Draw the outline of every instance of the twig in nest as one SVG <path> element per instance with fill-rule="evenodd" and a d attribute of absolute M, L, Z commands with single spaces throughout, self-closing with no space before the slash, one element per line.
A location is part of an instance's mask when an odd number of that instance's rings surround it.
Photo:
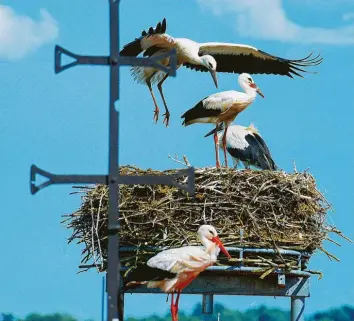
<path fill-rule="evenodd" d="M 168 155 L 168 158 L 172 160 L 177 163 L 182 164 L 180 165 L 187 166 L 188 168 L 189 164 L 187 159 L 187 163 L 184 159 L 184 162 L 183 162 L 179 160 L 178 161 L 178 157 L 176 154 L 175 158 L 170 155 Z"/>

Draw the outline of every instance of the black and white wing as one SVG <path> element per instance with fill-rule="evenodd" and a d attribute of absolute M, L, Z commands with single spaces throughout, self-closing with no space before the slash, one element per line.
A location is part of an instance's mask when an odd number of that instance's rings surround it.
<path fill-rule="evenodd" d="M 286 59 L 269 54 L 263 51 L 251 46 L 239 44 L 211 42 L 200 44 L 199 55 L 210 55 L 214 57 L 217 63 L 217 72 L 260 74 L 269 74 L 284 75 L 293 78 L 293 74 L 302 78 L 301 72 L 308 72 L 305 68 L 319 65 L 323 60 L 320 55 L 314 56 L 312 53 L 302 59 L 292 60 Z M 201 71 L 208 71 L 205 67 L 193 65 L 189 63 L 184 65 L 187 67 Z"/>
<path fill-rule="evenodd" d="M 276 166 L 270 154 L 270 152 L 266 144 L 262 138 L 258 134 L 252 133 L 246 130 L 240 131 L 232 130 L 233 129 L 237 129 L 236 126 L 232 126 L 231 131 L 227 133 L 226 148 L 230 155 L 236 159 L 240 160 L 253 166 L 266 170 L 276 170 Z"/>
<path fill-rule="evenodd" d="M 133 56 L 131 57 L 137 56 L 145 50 L 142 45 L 142 42 L 145 38 L 153 36 L 165 34 L 167 26 L 166 20 L 164 17 L 163 21 L 158 23 L 155 28 L 151 27 L 146 31 L 144 30 L 142 31 L 142 35 L 131 42 L 125 45 L 124 46 L 120 53 L 121 56 Z M 151 51 L 153 51 L 152 48 Z"/>
<path fill-rule="evenodd" d="M 185 112 L 180 118 L 184 118 L 183 125 L 187 126 L 196 122 L 208 122 L 210 118 L 216 117 L 228 109 L 231 105 L 237 101 L 242 93 L 235 91 L 225 91 L 210 95 L 199 101 L 197 105 Z"/>

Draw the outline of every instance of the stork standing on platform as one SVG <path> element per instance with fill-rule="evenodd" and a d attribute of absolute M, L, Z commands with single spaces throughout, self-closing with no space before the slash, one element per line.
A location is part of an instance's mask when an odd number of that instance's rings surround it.
<path fill-rule="evenodd" d="M 187 38 L 176 38 L 172 37 L 166 33 L 166 18 L 163 22 L 158 24 L 155 29 L 151 27 L 148 31 L 143 31 L 142 36 L 127 44 L 126 44 L 119 54 L 123 56 L 137 56 L 143 52 L 143 55 L 149 57 L 157 57 L 175 48 L 177 53 L 177 68 L 183 65 L 191 69 L 204 72 L 210 72 L 217 88 L 218 84 L 216 72 L 262 74 L 274 74 L 287 76 L 293 78 L 293 74 L 302 78 L 301 72 L 307 72 L 304 68 L 321 64 L 323 59 L 318 55 L 314 57 L 310 54 L 304 58 L 296 60 L 291 60 L 278 57 L 267 53 L 252 46 L 240 44 L 211 42 L 207 43 L 198 43 Z M 148 86 L 155 105 L 154 120 L 158 121 L 159 108 L 152 90 L 152 84 L 156 82 L 163 101 L 166 112 L 164 122 L 168 126 L 170 114 L 162 90 L 162 85 L 169 75 L 151 67 L 132 67 L 133 75 L 138 82 L 144 83 Z M 159 62 L 166 66 L 169 64 L 169 59 L 165 58 Z"/>
<path fill-rule="evenodd" d="M 258 131 L 252 123 L 248 127 L 237 125 L 229 126 L 226 137 L 226 149 L 232 158 L 236 169 L 240 161 L 244 164 L 245 168 L 249 169 L 251 165 L 264 170 L 276 170 L 277 167 L 272 157 L 268 147 Z M 222 130 L 222 122 L 219 128 L 213 130 L 204 136 L 204 138 Z M 221 148 L 223 148 L 222 138 L 223 136 L 222 132 L 218 132 L 218 142 Z"/>
<path fill-rule="evenodd" d="M 249 74 L 244 73 L 239 76 L 238 81 L 239 85 L 245 92 L 231 91 L 226 91 L 214 94 L 207 97 L 200 101 L 197 105 L 186 112 L 180 117 L 185 119 L 182 124 L 186 126 L 196 123 L 211 123 L 216 124 L 216 129 L 214 133 L 214 138 L 216 158 L 216 167 L 219 168 L 220 166 L 218 148 L 218 141 L 219 141 L 217 133 L 220 123 L 225 123 L 225 130 L 222 139 L 226 168 L 228 165 L 226 151 L 226 137 L 229 124 L 233 122 L 237 115 L 245 109 L 255 100 L 257 93 L 264 98 L 264 95 L 254 82 L 252 78 Z"/>
<path fill-rule="evenodd" d="M 158 281 L 133 281 L 128 283 L 127 287 L 141 284 L 145 284 L 149 288 L 159 288 L 166 293 L 171 293 L 171 313 L 173 321 L 178 321 L 178 307 L 181 291 L 186 287 L 203 271 L 208 267 L 216 263 L 220 250 L 229 258 L 231 257 L 221 241 L 214 227 L 210 225 L 202 225 L 197 232 L 198 238 L 205 248 L 194 246 L 188 246 L 162 251 L 150 259 L 146 264 L 150 267 L 160 269 L 175 274 L 175 278 L 166 279 Z M 174 293 L 177 292 L 176 300 L 174 303 Z"/>

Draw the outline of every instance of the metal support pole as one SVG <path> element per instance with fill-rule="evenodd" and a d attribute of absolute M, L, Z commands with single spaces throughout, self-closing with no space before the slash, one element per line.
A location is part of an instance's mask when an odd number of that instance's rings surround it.
<path fill-rule="evenodd" d="M 119 321 L 123 321 L 124 319 L 124 296 L 125 296 L 123 291 L 121 288 L 121 290 L 118 294 L 118 302 L 117 306 L 119 307 L 118 312 Z"/>
<path fill-rule="evenodd" d="M 119 249 L 119 212 L 118 210 L 119 200 L 118 196 L 119 188 L 117 183 L 118 179 L 118 120 L 119 115 L 115 108 L 115 103 L 119 97 L 119 70 L 118 66 L 119 46 L 118 40 L 119 32 L 117 25 L 119 24 L 119 0 L 109 0 L 110 24 L 110 87 L 109 110 L 109 177 L 108 181 L 109 193 L 108 224 L 108 257 L 107 280 L 108 298 L 107 302 L 108 318 L 109 321 L 118 321 L 118 311 L 117 307 L 120 284 Z"/>
<path fill-rule="evenodd" d="M 202 301 L 202 313 L 204 316 L 204 321 L 208 321 L 212 320 L 213 312 L 213 294 L 203 294 Z"/>
<path fill-rule="evenodd" d="M 302 321 L 306 320 L 304 318 L 305 300 L 305 297 L 291 297 L 291 321 Z"/>

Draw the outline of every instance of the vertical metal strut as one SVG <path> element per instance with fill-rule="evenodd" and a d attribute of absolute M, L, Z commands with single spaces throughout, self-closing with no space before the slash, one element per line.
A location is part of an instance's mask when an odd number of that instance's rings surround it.
<path fill-rule="evenodd" d="M 108 219 L 108 251 L 107 286 L 108 298 L 107 302 L 108 320 L 118 321 L 118 311 L 117 307 L 118 299 L 118 292 L 120 288 L 119 243 L 119 198 L 118 200 L 119 186 L 117 183 L 118 169 L 118 133 L 119 115 L 115 108 L 115 104 L 119 97 L 119 68 L 118 64 L 119 46 L 119 32 L 118 28 L 119 24 L 119 0 L 109 0 L 110 29 L 110 83 L 109 106 L 109 176 L 108 180 L 109 196 Z"/>

